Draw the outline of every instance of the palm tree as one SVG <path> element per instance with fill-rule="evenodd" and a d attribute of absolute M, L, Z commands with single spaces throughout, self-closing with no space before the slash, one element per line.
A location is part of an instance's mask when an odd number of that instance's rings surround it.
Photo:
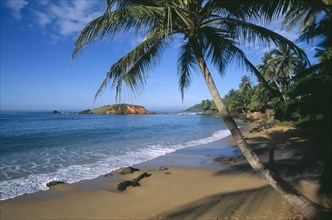
<path fill-rule="evenodd" d="M 289 186 L 275 173 L 268 169 L 251 149 L 233 119 L 228 112 L 217 89 L 207 63 L 215 66 L 221 75 L 229 63 L 236 61 L 242 64 L 256 75 L 263 84 L 265 81 L 257 69 L 247 58 L 239 46 L 244 38 L 252 42 L 275 43 L 279 45 L 288 45 L 300 55 L 305 58 L 305 54 L 290 41 L 283 37 L 267 29 L 248 22 L 248 20 L 258 18 L 261 9 L 259 4 L 254 1 L 241 1 L 199 0 L 107 0 L 107 10 L 103 15 L 89 23 L 81 32 L 76 41 L 73 59 L 86 46 L 92 43 L 96 40 L 115 35 L 122 31 L 137 30 L 142 30 L 146 31 L 144 40 L 128 53 L 113 64 L 97 92 L 96 97 L 100 94 L 110 80 L 116 91 L 116 100 L 119 96 L 124 82 L 133 92 L 140 92 L 147 81 L 147 70 L 156 64 L 163 50 L 175 40 L 180 40 L 181 44 L 177 61 L 179 81 L 179 88 L 183 97 L 186 89 L 190 86 L 192 69 L 198 66 L 219 112 L 241 151 L 253 168 L 260 174 L 266 178 L 268 182 L 305 216 L 309 218 L 317 213 L 315 206 L 307 199 L 299 194 L 295 189 Z"/>
<path fill-rule="evenodd" d="M 244 91 L 244 92 L 248 91 L 251 87 L 251 83 L 250 78 L 246 75 L 244 75 L 241 79 L 240 86 L 239 84 L 240 89 Z"/>
<path fill-rule="evenodd" d="M 332 33 L 331 29 L 332 23 L 332 0 L 273 0 L 269 1 L 264 1 L 262 8 L 262 12 L 266 19 L 272 19 L 281 15 L 285 16 L 283 23 L 289 29 L 296 27 L 299 22 L 302 34 L 299 38 L 300 41 L 311 41 L 315 38 L 319 38 L 320 42 L 318 45 L 316 56 L 320 59 L 320 63 L 309 68 L 309 70 L 322 70 L 326 73 L 331 69 L 332 63 L 332 58 L 331 54 L 332 48 Z"/>
<path fill-rule="evenodd" d="M 317 70 L 324 74 L 330 74 L 332 69 L 332 33 L 331 29 L 332 23 L 332 0 L 323 0 L 316 2 L 307 0 L 307 4 L 296 12 L 292 13 L 300 13 L 303 15 L 298 19 L 302 19 L 302 34 L 298 40 L 310 42 L 315 38 L 319 38 L 321 43 L 318 43 L 315 56 L 319 59 L 320 62 L 308 69 L 313 71 Z M 292 28 L 292 22 L 289 22 L 289 28 Z M 285 20 L 285 24 L 286 22 L 289 20 Z M 321 17 L 321 19 L 318 18 Z"/>
<path fill-rule="evenodd" d="M 288 83 L 287 77 L 291 80 L 293 79 L 292 75 L 294 75 L 299 72 L 299 70 L 305 66 L 305 65 L 301 60 L 298 55 L 287 46 L 282 45 L 277 49 L 275 49 L 271 51 L 271 55 L 272 55 L 271 59 L 268 61 L 270 65 L 275 66 L 275 75 L 286 83 L 286 87 Z"/>
<path fill-rule="evenodd" d="M 268 82 L 272 82 L 271 81 L 275 84 L 278 89 L 278 90 L 281 95 L 282 100 L 285 101 L 286 99 L 281 85 L 279 81 L 278 83 L 278 75 L 276 74 L 275 67 L 270 61 L 272 58 L 272 53 L 270 52 L 266 52 L 268 53 L 265 53 L 261 60 L 264 63 L 257 65 L 257 68 L 260 72 L 265 78 Z"/>
<path fill-rule="evenodd" d="M 244 75 L 241 79 L 239 86 L 240 92 L 241 90 L 243 104 L 241 105 L 243 106 L 242 111 L 243 113 L 247 111 L 248 111 L 248 106 L 249 106 L 253 90 L 252 92 L 251 87 L 251 83 L 250 78 L 246 75 Z"/>

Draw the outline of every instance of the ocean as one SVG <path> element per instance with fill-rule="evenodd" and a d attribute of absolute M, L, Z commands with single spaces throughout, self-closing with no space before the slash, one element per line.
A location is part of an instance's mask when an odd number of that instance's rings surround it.
<path fill-rule="evenodd" d="M 224 124 L 221 118 L 201 115 L 173 114 L 131 115 L 114 115 L 55 114 L 45 111 L 1 111 L 0 118 L 0 200 L 12 198 L 25 194 L 48 189 L 46 183 L 55 180 L 65 181 L 71 183 L 86 179 L 92 179 L 122 167 L 128 166 L 151 160 L 157 157 L 188 147 L 192 147 L 213 142 L 230 135 L 229 131 Z"/>

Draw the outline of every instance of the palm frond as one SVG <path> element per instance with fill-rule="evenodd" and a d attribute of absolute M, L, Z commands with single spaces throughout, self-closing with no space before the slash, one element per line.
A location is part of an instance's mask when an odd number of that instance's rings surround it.
<path fill-rule="evenodd" d="M 228 49 L 227 45 L 230 44 L 235 43 L 227 38 L 227 33 L 221 32 L 220 29 L 215 28 L 207 26 L 201 29 L 202 33 L 202 40 L 203 54 L 206 58 L 210 60 L 212 64 L 216 67 L 221 75 L 223 74 L 225 69 L 229 63 L 232 58 L 232 53 Z"/>
<path fill-rule="evenodd" d="M 242 19 L 255 19 L 259 18 L 259 14 L 261 10 L 261 2 L 260 2 L 256 0 L 245 0 L 247 1 L 239 0 L 228 1 L 214 0 L 210 0 L 204 5 L 202 9 L 202 13 L 208 15 L 207 17 L 211 17 L 209 16 L 213 15 L 225 17 L 229 16 L 235 18 Z"/>
<path fill-rule="evenodd" d="M 124 31 L 133 30 L 137 31 L 144 28 L 153 26 L 158 20 L 161 15 L 163 9 L 159 7 L 138 5 L 126 8 L 121 8 L 115 11 L 107 11 L 101 16 L 90 22 L 80 33 L 76 39 L 74 51 L 72 55 L 72 60 L 74 60 L 82 49 L 86 46 L 93 43 L 97 40 L 100 40 L 107 37 L 113 37 L 118 34 Z M 114 2 L 110 2 L 111 5 Z"/>
<path fill-rule="evenodd" d="M 131 89 L 134 94 L 140 93 L 146 84 L 146 80 L 148 76 L 147 70 L 153 67 L 157 64 L 160 57 L 167 43 L 164 38 L 157 34 L 153 34 L 145 38 L 145 40 L 127 54 L 121 58 L 115 63 L 112 66 L 109 72 L 107 72 L 106 76 L 96 94 L 95 99 L 98 97 L 108 84 L 109 81 L 112 81 L 112 87 L 115 88 L 116 94 L 115 96 L 116 100 L 121 99 L 121 93 L 123 82 Z"/>
<path fill-rule="evenodd" d="M 258 42 L 264 45 L 269 45 L 272 43 L 278 46 L 283 46 L 288 47 L 298 54 L 300 58 L 306 62 L 306 63 L 310 64 L 309 60 L 308 60 L 307 56 L 302 49 L 297 46 L 291 41 L 281 35 L 263 27 L 247 22 L 230 18 L 221 18 L 222 24 L 228 25 L 230 29 L 236 30 L 237 31 L 232 33 L 235 35 L 238 35 L 239 39 L 247 40 L 249 42 L 254 43 Z"/>
<path fill-rule="evenodd" d="M 179 77 L 179 88 L 181 93 L 182 99 L 183 101 L 185 90 L 190 86 L 192 79 L 191 74 L 197 65 L 197 62 L 193 51 L 188 41 L 186 41 L 179 47 L 179 52 L 177 64 L 177 68 L 178 72 L 177 73 Z"/>

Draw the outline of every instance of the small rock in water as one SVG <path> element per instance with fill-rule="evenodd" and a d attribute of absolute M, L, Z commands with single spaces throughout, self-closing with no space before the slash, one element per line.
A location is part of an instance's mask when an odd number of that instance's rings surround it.
<path fill-rule="evenodd" d="M 120 174 L 130 174 L 136 172 L 134 171 L 138 171 L 141 170 L 136 168 L 130 167 L 125 167 L 127 168 L 123 168 L 120 172 Z"/>
<path fill-rule="evenodd" d="M 56 180 L 52 181 L 51 181 L 46 184 L 47 187 L 51 187 L 59 184 L 66 184 L 66 181 Z"/>
<path fill-rule="evenodd" d="M 56 110 L 55 110 L 51 113 L 56 114 L 61 114 L 61 112 Z"/>
<path fill-rule="evenodd" d="M 163 171 L 169 170 L 168 169 L 168 168 L 164 166 L 161 166 L 161 168 L 160 166 L 158 170 Z"/>

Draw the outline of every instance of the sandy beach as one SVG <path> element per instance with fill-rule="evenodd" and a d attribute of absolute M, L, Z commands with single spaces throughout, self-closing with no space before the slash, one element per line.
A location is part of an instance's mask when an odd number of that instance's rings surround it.
<path fill-rule="evenodd" d="M 117 172 L 91 180 L 82 181 L 74 184 L 60 184 L 53 187 L 49 190 L 22 196 L 12 199 L 1 201 L 1 219 L 291 219 L 293 215 L 290 205 L 274 191 L 265 180 L 260 177 L 252 170 L 244 159 L 240 157 L 233 145 L 231 138 L 226 139 L 230 146 L 225 150 L 230 154 L 235 154 L 236 159 L 226 164 L 217 163 L 212 160 L 218 156 L 218 141 L 197 148 L 185 149 L 136 166 L 141 170 L 130 174 L 121 175 Z M 295 187 L 313 201 L 327 208 L 332 206 L 326 195 L 319 193 L 319 186 L 317 182 L 317 173 L 308 170 L 300 163 L 307 158 L 306 152 L 316 146 L 313 141 L 305 138 L 305 133 L 301 130 L 293 128 L 280 126 L 258 132 L 249 133 L 253 126 L 248 126 L 245 130 L 245 136 L 264 162 L 268 162 L 271 146 L 274 150 L 274 162 L 277 168 L 285 178 L 293 183 Z M 141 179 L 138 187 L 129 187 L 121 193 L 116 190 L 118 183 L 127 180 L 131 180 L 145 172 L 151 174 L 151 176 Z M 166 166 L 168 170 L 159 170 L 159 166 Z M 311 164 L 306 161 L 307 167 Z"/>

